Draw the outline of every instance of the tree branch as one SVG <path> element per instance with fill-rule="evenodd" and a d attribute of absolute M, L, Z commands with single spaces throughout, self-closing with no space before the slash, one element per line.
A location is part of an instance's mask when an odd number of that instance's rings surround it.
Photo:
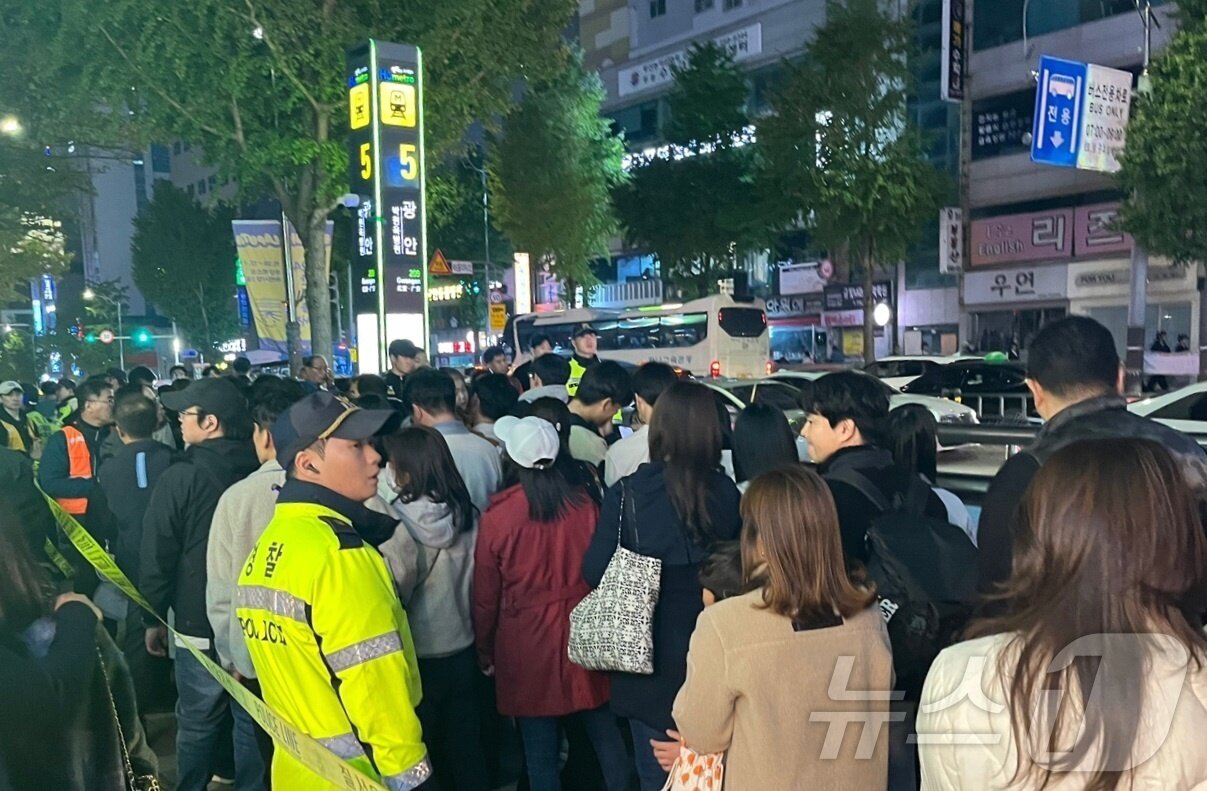
<path fill-rule="evenodd" d="M 102 24 L 99 28 L 102 34 L 127 64 L 149 88 L 174 109 L 183 116 L 189 119 L 201 129 L 206 132 L 220 138 L 232 138 L 231 134 L 201 120 L 177 100 L 169 93 L 160 87 L 156 81 L 148 78 L 141 68 L 134 62 L 122 47 Z"/>
<path fill-rule="evenodd" d="M 323 103 L 311 92 L 307 86 L 292 69 L 288 68 L 287 62 L 280 49 L 276 46 L 268 28 L 263 25 L 258 19 L 256 10 L 252 0 L 245 0 L 252 24 L 262 32 L 262 40 L 269 49 L 280 68 L 282 72 L 312 107 L 316 114 L 324 114 L 330 111 L 331 107 Z"/>

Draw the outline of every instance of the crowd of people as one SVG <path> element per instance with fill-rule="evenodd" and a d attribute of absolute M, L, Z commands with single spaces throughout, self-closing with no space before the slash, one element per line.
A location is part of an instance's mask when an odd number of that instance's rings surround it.
<path fill-rule="evenodd" d="M 406 339 L 389 344 L 390 371 L 336 383 L 323 357 L 307 357 L 299 381 L 234 369 L 226 376 L 175 379 L 158 388 L 150 370 L 58 382 L 43 423 L 28 420 L 21 384 L 0 383 L 8 448 L 0 448 L 0 690 L 0 788 L 119 789 L 158 770 L 145 738 L 145 715 L 175 707 L 177 789 L 200 791 L 217 775 L 246 790 L 332 787 L 284 745 L 275 745 L 192 653 L 203 652 L 295 728 L 386 788 L 485 791 L 505 783 L 508 739 L 521 745 L 520 789 L 664 789 L 1031 789 L 1200 788 L 1207 784 L 1207 758 L 1196 746 L 1207 712 L 1207 455 L 1192 439 L 1124 409 L 1121 365 L 1108 330 L 1078 316 L 1047 325 L 1030 344 L 1027 379 L 1044 425 L 1033 445 L 1010 458 L 993 480 L 978 512 L 938 485 L 936 421 L 924 408 L 891 409 L 885 387 L 859 371 L 832 372 L 800 389 L 807 464 L 784 412 L 759 402 L 732 416 L 709 388 L 653 361 L 631 371 L 596 356 L 592 329 L 578 328 L 569 361 L 538 336 L 530 360 L 514 370 L 501 350 L 490 349 L 472 374 L 428 367 L 421 348 Z M 57 526 L 34 482 L 109 551 L 155 612 L 144 612 L 94 571 Z M 573 662 L 580 621 L 601 606 L 621 615 L 593 626 L 614 641 L 611 664 Z"/>

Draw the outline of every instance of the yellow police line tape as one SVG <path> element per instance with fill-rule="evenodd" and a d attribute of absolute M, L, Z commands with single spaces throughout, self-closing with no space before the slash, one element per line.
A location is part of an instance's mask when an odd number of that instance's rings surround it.
<path fill-rule="evenodd" d="M 270 709 L 265 702 L 243 686 L 222 668 L 189 642 L 188 636 L 181 635 L 182 639 L 176 643 L 190 652 L 210 674 L 252 717 L 273 739 L 277 746 L 283 748 L 309 769 L 344 791 L 389 791 L 385 786 L 354 768 Z M 117 587 L 136 604 L 151 614 L 173 634 L 177 634 L 151 606 L 125 575 L 106 551 L 77 520 L 50 497 L 45 496 L 60 527 L 67 537 L 99 574 Z"/>

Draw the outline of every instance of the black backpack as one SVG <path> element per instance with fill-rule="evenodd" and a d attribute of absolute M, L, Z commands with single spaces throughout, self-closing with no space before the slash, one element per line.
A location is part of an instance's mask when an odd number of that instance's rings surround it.
<path fill-rule="evenodd" d="M 978 575 L 977 550 L 964 530 L 943 519 L 926 515 L 926 507 L 932 489 L 920 476 L 915 478 L 904 493 L 896 495 L 891 502 L 868 477 L 853 469 L 842 469 L 827 477 L 854 487 L 882 512 L 869 525 L 865 539 L 868 552 L 867 575 L 875 583 L 887 624 L 899 686 L 919 689 L 938 651 L 956 642 L 970 615 L 977 591 Z"/>

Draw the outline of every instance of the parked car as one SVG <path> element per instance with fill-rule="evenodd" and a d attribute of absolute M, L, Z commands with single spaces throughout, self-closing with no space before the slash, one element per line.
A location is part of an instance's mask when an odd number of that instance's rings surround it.
<path fill-rule="evenodd" d="M 784 412 L 794 436 L 799 460 L 808 461 L 808 445 L 800 433 L 806 417 L 797 400 L 798 390 L 786 382 L 765 379 L 753 381 L 746 379 L 708 378 L 699 381 L 713 391 L 718 401 L 729 414 L 731 427 L 736 420 L 737 416 L 747 405 L 754 403 L 773 405 Z M 722 461 L 728 475 L 733 476 L 732 460 L 727 450 Z"/>
<path fill-rule="evenodd" d="M 917 404 L 926 407 L 939 423 L 960 424 L 975 424 L 979 421 L 974 409 L 950 399 L 904 392 L 886 384 L 890 398 L 890 409 L 907 404 Z M 820 372 L 788 371 L 780 371 L 771 375 L 769 379 L 798 384 L 817 379 L 826 374 Z"/>
<path fill-rule="evenodd" d="M 1033 400 L 1025 382 L 1026 378 L 1025 368 L 1018 363 L 972 360 L 949 363 L 932 369 L 902 388 L 902 392 L 912 395 L 924 395 L 948 398 L 973 408 L 981 419 L 992 418 L 1011 418 L 1026 419 L 1034 415 Z"/>
<path fill-rule="evenodd" d="M 937 356 L 933 355 L 896 355 L 882 358 L 864 367 L 863 371 L 880 379 L 890 386 L 899 389 L 931 370 L 938 367 L 952 362 L 968 360 L 980 360 L 984 358 L 968 355 Z"/>
<path fill-rule="evenodd" d="M 1207 434 L 1207 382 L 1199 382 L 1175 390 L 1145 398 L 1130 404 L 1127 408 L 1135 414 L 1147 416 L 1170 427 L 1189 434 Z"/>

